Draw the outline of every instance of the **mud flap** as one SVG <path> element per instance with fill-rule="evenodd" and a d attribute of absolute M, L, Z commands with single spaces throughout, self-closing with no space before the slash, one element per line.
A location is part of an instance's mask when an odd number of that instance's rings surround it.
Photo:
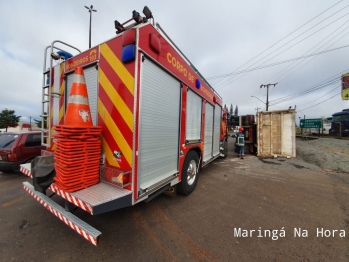
<path fill-rule="evenodd" d="M 55 172 L 53 155 L 47 155 L 45 156 L 40 156 L 35 158 L 31 163 L 31 171 L 33 178 L 33 183 L 35 190 L 40 192 L 41 193 L 45 194 L 47 188 L 54 182 Z"/>

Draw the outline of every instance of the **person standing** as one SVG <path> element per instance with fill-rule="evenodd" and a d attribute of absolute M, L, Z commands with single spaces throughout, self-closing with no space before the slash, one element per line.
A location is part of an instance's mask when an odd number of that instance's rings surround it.
<path fill-rule="evenodd" d="M 245 147 L 244 138 L 244 129 L 245 128 L 241 127 L 240 126 L 239 131 L 236 135 L 236 144 L 238 156 L 240 156 L 242 160 L 244 156 L 244 145 Z"/>

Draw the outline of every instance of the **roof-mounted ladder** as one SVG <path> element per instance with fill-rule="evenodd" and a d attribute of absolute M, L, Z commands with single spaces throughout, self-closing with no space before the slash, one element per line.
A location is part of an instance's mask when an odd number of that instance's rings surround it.
<path fill-rule="evenodd" d="M 41 133 L 42 131 L 41 139 L 41 143 L 43 146 L 50 147 L 51 145 L 52 132 L 51 129 L 51 122 L 50 120 L 52 115 L 51 108 L 51 98 L 58 98 L 62 95 L 59 93 L 53 92 L 52 80 L 54 76 L 52 71 L 53 65 L 53 59 L 51 55 L 54 51 L 54 50 L 58 50 L 68 52 L 54 45 L 57 43 L 59 43 L 78 51 L 80 53 L 82 52 L 77 48 L 59 40 L 55 40 L 50 45 L 45 48 L 44 55 L 43 71 L 42 88 L 42 96 L 41 119 Z M 49 66 L 47 64 L 47 56 L 49 50 L 50 59 Z"/>

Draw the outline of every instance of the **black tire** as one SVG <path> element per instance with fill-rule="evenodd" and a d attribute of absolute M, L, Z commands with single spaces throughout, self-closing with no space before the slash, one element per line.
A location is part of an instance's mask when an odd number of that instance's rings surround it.
<path fill-rule="evenodd" d="M 187 155 L 184 162 L 182 172 L 182 180 L 177 186 L 177 192 L 184 195 L 188 196 L 189 195 L 194 191 L 197 184 L 198 178 L 199 163 L 199 159 L 198 154 L 194 151 L 190 151 Z"/>
<path fill-rule="evenodd" d="M 224 154 L 224 156 L 219 157 L 225 159 L 227 157 L 228 153 L 228 143 L 226 139 L 223 140 L 223 145 L 222 145 L 224 149 L 220 153 Z"/>
<path fill-rule="evenodd" d="M 6 170 L 0 170 L 0 172 L 5 173 L 13 173 L 17 170 L 8 169 L 4 169 Z"/>

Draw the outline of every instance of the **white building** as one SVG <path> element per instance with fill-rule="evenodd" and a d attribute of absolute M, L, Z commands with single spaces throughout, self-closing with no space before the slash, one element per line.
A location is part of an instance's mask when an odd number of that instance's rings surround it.
<path fill-rule="evenodd" d="M 7 132 L 19 132 L 36 131 L 40 131 L 41 129 L 37 127 L 36 123 L 34 122 L 31 123 L 27 122 L 20 122 L 22 121 L 18 122 L 18 126 L 14 127 L 9 127 L 7 128 Z M 1 134 L 2 133 L 6 132 L 6 129 L 0 129 Z"/>

